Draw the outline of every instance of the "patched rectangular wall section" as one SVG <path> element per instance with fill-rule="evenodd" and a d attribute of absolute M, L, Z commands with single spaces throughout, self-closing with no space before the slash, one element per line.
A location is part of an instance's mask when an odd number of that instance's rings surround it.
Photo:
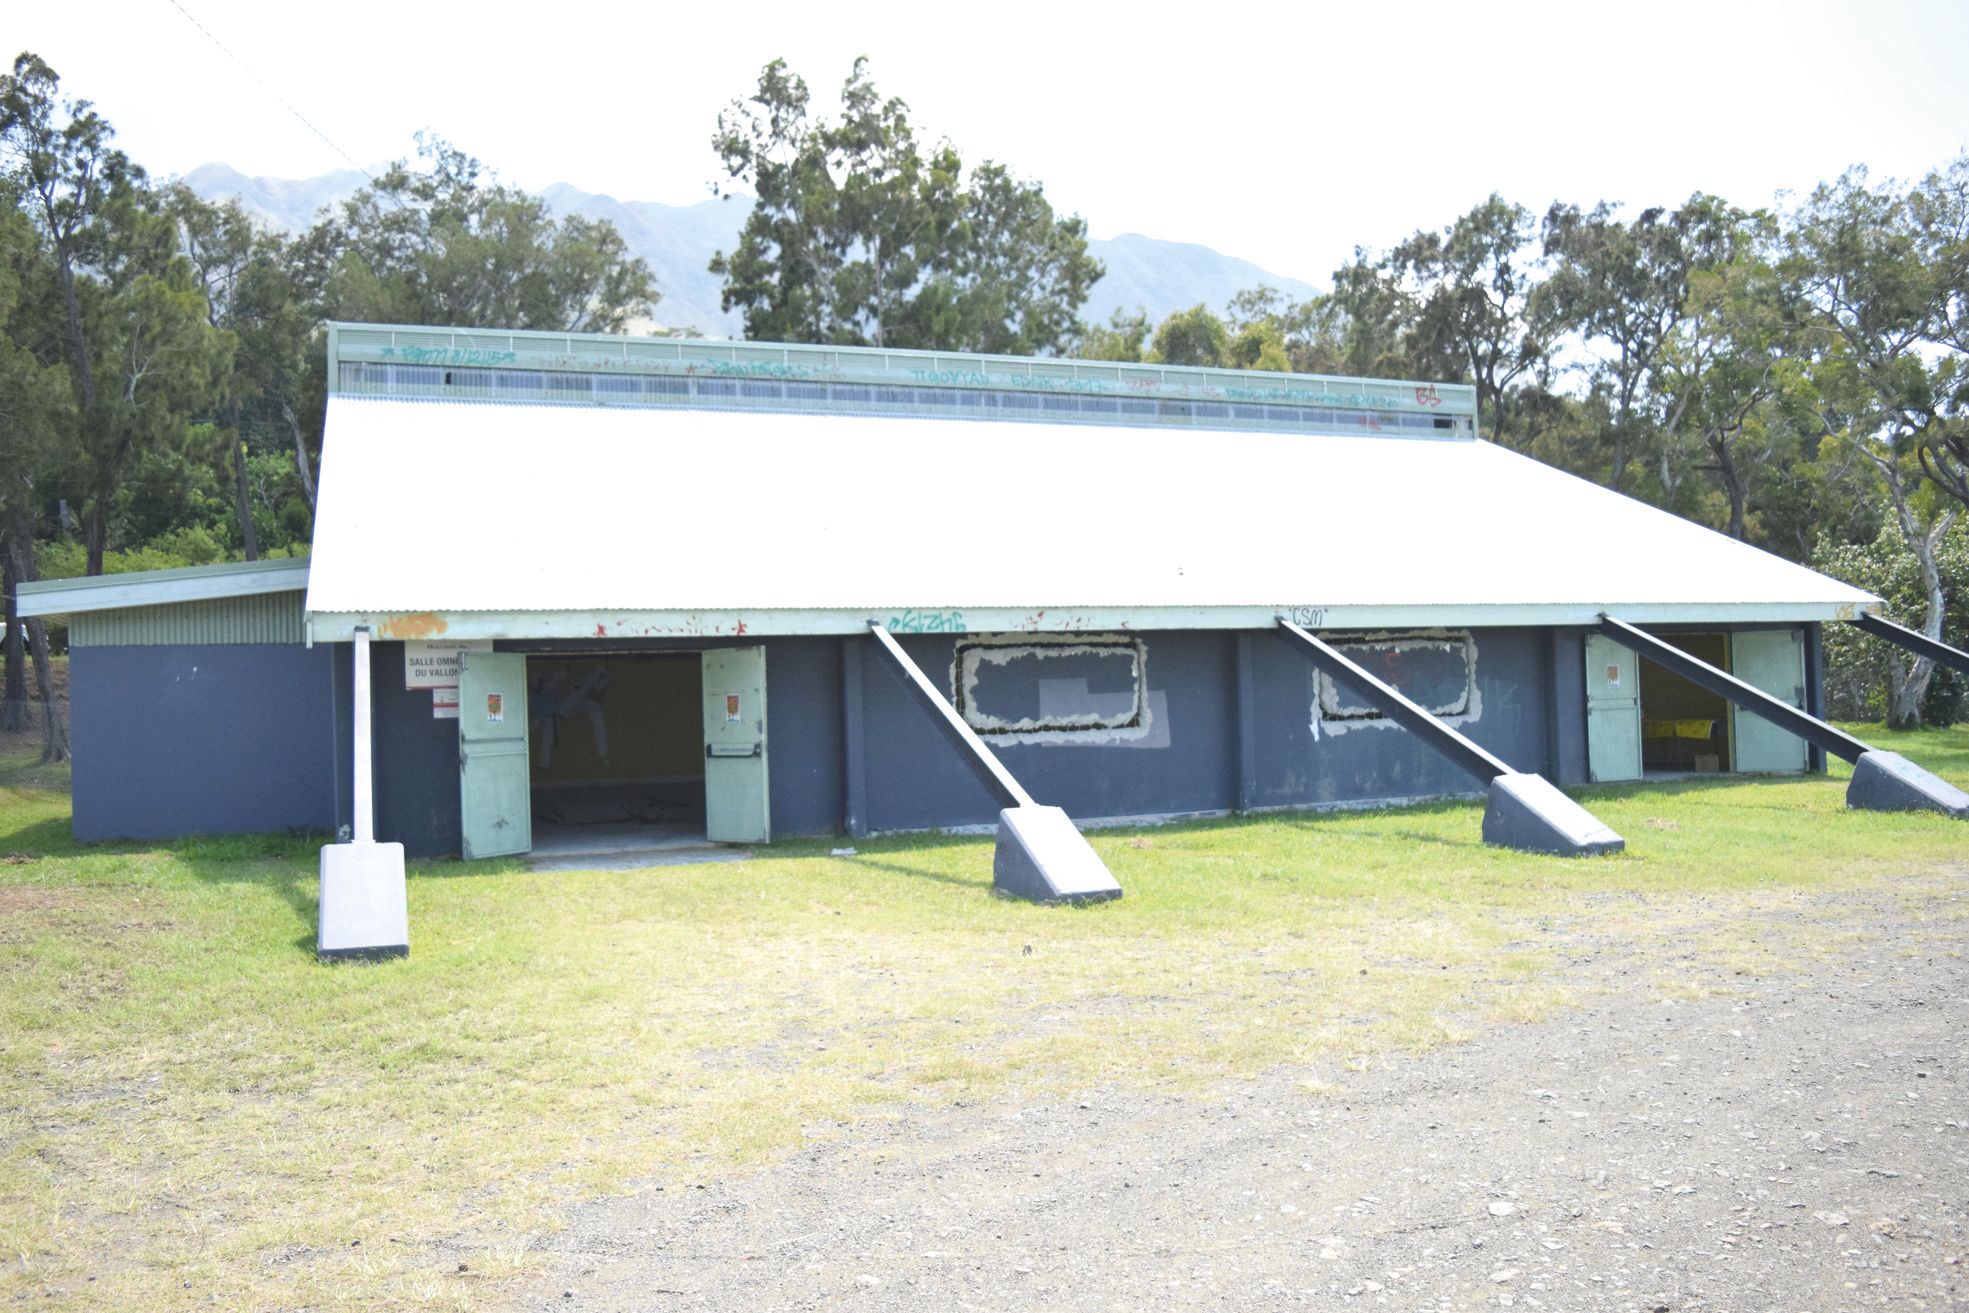
<path fill-rule="evenodd" d="M 985 736 L 1012 736 L 1145 729 L 1149 714 L 1145 681 L 1146 653 L 1141 639 L 1103 637 L 1061 642 L 964 642 L 956 648 L 954 703 L 968 724 Z"/>
<path fill-rule="evenodd" d="M 1439 636 L 1392 637 L 1332 642 L 1337 650 L 1438 717 L 1462 717 L 1470 714 L 1476 675 L 1476 647 L 1469 634 L 1452 634 Z M 1322 720 L 1382 720 L 1382 715 L 1350 681 L 1322 674 L 1319 678 L 1319 703 Z"/>

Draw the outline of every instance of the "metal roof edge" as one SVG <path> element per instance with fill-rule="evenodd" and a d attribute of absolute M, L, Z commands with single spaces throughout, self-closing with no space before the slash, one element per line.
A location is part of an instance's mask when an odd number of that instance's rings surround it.
<path fill-rule="evenodd" d="M 46 580 L 20 584 L 17 589 L 19 615 L 29 618 L 306 590 L 310 576 L 310 557 L 299 557 L 131 572 L 90 577 Z"/>
<path fill-rule="evenodd" d="M 654 353 L 686 360 L 757 361 L 769 366 L 775 359 L 862 361 L 875 368 L 936 375 L 975 370 L 989 375 L 994 367 L 1013 368 L 1028 385 L 1045 377 L 1061 383 L 1070 378 L 1113 380 L 1157 378 L 1172 385 L 1209 388 L 1230 384 L 1272 389 L 1295 386 L 1431 394 L 1426 403 L 1417 395 L 1415 408 L 1475 418 L 1478 394 L 1475 385 L 1434 379 L 1403 379 L 1086 359 L 1070 356 L 1020 356 L 968 351 L 622 334 L 582 333 L 335 320 L 328 322 L 328 390 L 338 392 L 337 363 L 344 359 L 369 359 L 373 345 L 364 335 L 383 334 L 396 346 L 399 334 L 417 340 L 405 344 L 436 362 L 465 366 L 518 364 L 504 358 L 521 352 L 557 357 L 562 368 L 583 368 L 604 358 L 612 362 L 634 347 L 639 355 Z"/>
<path fill-rule="evenodd" d="M 700 610 L 385 611 L 345 612 L 309 609 L 307 619 L 314 641 L 348 641 L 357 627 L 367 627 L 380 641 L 557 639 L 606 641 L 721 640 L 862 634 L 873 619 L 898 635 L 1034 634 L 1271 629 L 1282 616 L 1315 630 L 1345 630 L 1460 628 L 1593 627 L 1607 611 L 1639 625 L 1792 624 L 1849 620 L 1881 606 L 1877 598 L 1868 602 L 1676 603 L 1543 603 L 1476 605 L 1261 606 L 919 609 L 915 608 Z"/>

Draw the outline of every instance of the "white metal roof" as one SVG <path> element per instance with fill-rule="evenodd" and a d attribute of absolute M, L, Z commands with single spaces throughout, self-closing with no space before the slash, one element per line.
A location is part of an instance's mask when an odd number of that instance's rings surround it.
<path fill-rule="evenodd" d="M 19 612 L 23 617 L 63 615 L 134 607 L 301 591 L 308 586 L 310 564 L 307 558 L 280 558 L 248 563 L 239 562 L 33 582 L 18 586 Z"/>
<path fill-rule="evenodd" d="M 525 405 L 334 396 L 329 405 L 308 605 L 316 638 L 342 638 L 355 623 L 375 624 L 385 636 L 501 637 L 854 632 L 872 617 L 904 630 L 1263 626 L 1285 611 L 1319 627 L 1588 623 L 1604 610 L 1641 623 L 1836 619 L 1877 603 L 1872 595 L 1486 442 L 1162 430 L 938 419 Z"/>

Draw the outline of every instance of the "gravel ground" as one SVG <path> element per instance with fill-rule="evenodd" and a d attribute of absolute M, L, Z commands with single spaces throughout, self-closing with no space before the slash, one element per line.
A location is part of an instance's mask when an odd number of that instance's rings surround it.
<path fill-rule="evenodd" d="M 1969 975 L 1956 922 L 1932 919 L 1940 908 L 1875 894 L 1843 900 L 1818 952 L 1791 974 L 1735 980 L 1727 993 L 1667 1002 L 1638 981 L 1632 952 L 1610 941 L 1568 943 L 1564 980 L 1585 1002 L 1542 1023 L 1491 1026 L 1469 1043 L 1377 1061 L 1367 1072 L 1276 1070 L 1201 1098 L 1112 1090 L 1057 1104 L 1008 1096 L 980 1106 L 923 1108 L 868 1123 L 769 1166 L 698 1186 L 651 1181 L 632 1196 L 582 1205 L 545 1245 L 551 1258 L 542 1279 L 516 1297 L 523 1309 L 728 1310 L 844 1308 L 872 1310 L 1395 1308 L 1405 1309 L 1746 1310 L 1943 1309 L 1969 1303 L 1969 1094 Z"/>

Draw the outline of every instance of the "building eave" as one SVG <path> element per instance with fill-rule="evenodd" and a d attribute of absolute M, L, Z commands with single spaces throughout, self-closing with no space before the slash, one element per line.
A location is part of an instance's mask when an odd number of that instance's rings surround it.
<path fill-rule="evenodd" d="M 21 584 L 17 589 L 19 613 L 23 618 L 71 615 L 77 613 L 302 591 L 308 587 L 310 568 L 309 558 L 285 559 L 124 573 L 84 578 L 47 580 Z"/>
<path fill-rule="evenodd" d="M 897 634 L 1068 633 L 1272 629 L 1281 616 L 1323 630 L 1537 627 L 1590 627 L 1609 609 L 1635 624 L 1676 626 L 1794 624 L 1848 620 L 1877 607 L 1823 601 L 1727 604 L 1640 603 L 1345 606 L 1118 607 L 791 609 L 668 611 L 652 610 L 310 612 L 307 619 L 312 642 L 348 642 L 360 626 L 382 640 L 583 640 L 645 643 L 721 641 L 800 636 L 863 635 L 872 619 Z"/>

